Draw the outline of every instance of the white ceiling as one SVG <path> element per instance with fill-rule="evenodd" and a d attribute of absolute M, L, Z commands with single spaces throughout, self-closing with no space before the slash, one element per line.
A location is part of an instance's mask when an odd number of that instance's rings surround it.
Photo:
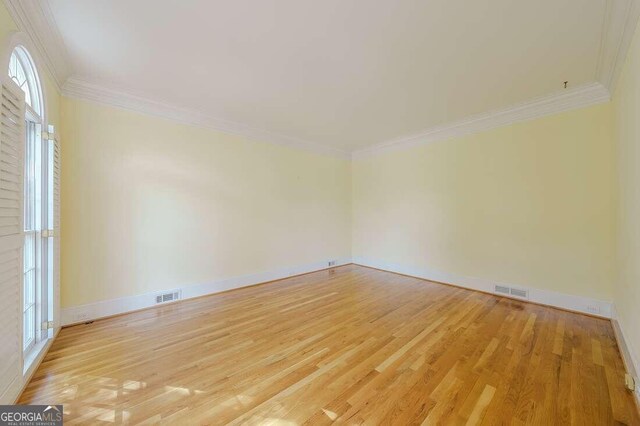
<path fill-rule="evenodd" d="M 475 114 L 498 109 L 562 90 L 564 80 L 574 87 L 597 81 L 610 7 L 607 0 L 321 0 L 187 0 L 175 1 L 141 0 L 49 0 L 44 2 L 62 39 L 70 75 L 79 80 L 201 112 L 207 116 L 349 152 L 410 135 Z"/>

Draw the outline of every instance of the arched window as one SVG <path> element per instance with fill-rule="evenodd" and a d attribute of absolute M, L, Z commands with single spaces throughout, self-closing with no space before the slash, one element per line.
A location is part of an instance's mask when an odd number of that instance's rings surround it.
<path fill-rule="evenodd" d="M 42 143 L 42 131 L 44 123 L 44 110 L 41 86 L 35 65 L 29 52 L 20 44 L 12 50 L 9 62 L 8 75 L 25 93 L 25 106 L 24 193 L 24 220 L 23 295 L 23 348 L 25 355 L 31 353 L 38 343 L 46 338 L 46 328 L 41 325 L 48 320 L 48 289 L 46 275 L 43 274 L 43 264 L 46 254 L 46 242 L 43 238 L 42 232 L 47 222 L 46 216 L 47 206 L 43 203 L 46 199 L 46 151 L 47 147 Z"/>
<path fill-rule="evenodd" d="M 42 97 L 39 78 L 32 59 L 27 50 L 21 46 L 16 46 L 13 51 L 10 58 L 8 74 L 25 93 L 25 100 L 27 104 L 36 115 L 41 119 L 43 115 Z"/>

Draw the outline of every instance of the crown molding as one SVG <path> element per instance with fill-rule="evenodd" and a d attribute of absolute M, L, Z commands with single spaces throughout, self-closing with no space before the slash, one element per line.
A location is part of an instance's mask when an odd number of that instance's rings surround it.
<path fill-rule="evenodd" d="M 592 83 L 545 96 L 536 98 L 524 103 L 517 104 L 506 108 L 471 116 L 461 120 L 433 127 L 415 135 L 395 139 L 370 146 L 352 153 L 352 158 L 357 159 L 395 150 L 408 148 L 480 132 L 514 123 L 531 120 L 545 116 L 610 101 L 610 92 L 601 83 Z"/>
<path fill-rule="evenodd" d="M 20 30 L 27 34 L 35 47 L 36 53 L 46 66 L 59 92 L 70 73 L 69 64 L 69 56 L 55 20 L 47 2 L 43 1 L 4 0 L 4 3 L 12 18 Z"/>
<path fill-rule="evenodd" d="M 142 97 L 125 89 L 113 88 L 99 82 L 90 82 L 74 77 L 69 66 L 69 55 L 47 1 L 3 0 L 17 26 L 30 37 L 36 49 L 35 53 L 46 65 L 58 89 L 66 96 L 93 101 L 134 111 L 263 141 L 304 149 L 317 153 L 345 158 L 358 158 L 380 152 L 447 139 L 585 106 L 608 101 L 625 61 L 626 53 L 633 37 L 640 13 L 640 0 L 606 0 L 606 8 L 603 20 L 601 42 L 596 72 L 596 80 L 600 82 L 577 87 L 502 109 L 488 112 L 430 128 L 418 134 L 379 143 L 351 153 L 347 151 L 249 126 L 244 124 L 208 116 L 201 112 L 176 106 L 162 101 Z"/>
<path fill-rule="evenodd" d="M 244 124 L 213 117 L 192 109 L 179 107 L 166 102 L 154 100 L 120 89 L 109 88 L 102 84 L 86 81 L 71 76 L 62 87 L 62 94 L 66 97 L 90 101 L 179 122 L 244 137 L 261 142 L 268 142 L 313 152 L 319 154 L 346 159 L 350 158 L 349 152 L 335 148 L 253 127 Z"/>
<path fill-rule="evenodd" d="M 437 126 L 417 134 L 380 143 L 355 151 L 350 154 L 346 151 L 248 126 L 243 124 L 213 117 L 191 109 L 178 107 L 169 103 L 150 99 L 119 89 L 108 88 L 104 85 L 72 77 L 67 80 L 62 89 L 62 94 L 66 97 L 85 100 L 209 129 L 237 135 L 263 142 L 268 142 L 309 151 L 319 154 L 348 159 L 356 159 L 387 152 L 444 140 L 484 131 L 494 128 L 610 101 L 610 92 L 601 83 L 592 83 L 566 90 L 501 109 L 468 117 L 464 119 Z"/>
<path fill-rule="evenodd" d="M 596 73 L 596 79 L 601 83 L 613 94 L 615 90 L 615 85 L 624 65 L 627 52 L 633 38 L 640 15 L 640 0 L 607 0 L 606 6 L 606 10 L 603 22 L 601 43 Z"/>

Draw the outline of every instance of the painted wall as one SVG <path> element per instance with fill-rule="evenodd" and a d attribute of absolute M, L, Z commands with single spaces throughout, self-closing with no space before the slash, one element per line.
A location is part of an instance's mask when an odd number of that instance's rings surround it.
<path fill-rule="evenodd" d="M 353 259 L 372 265 L 391 264 L 404 271 L 423 271 L 433 278 L 454 283 L 477 280 L 516 285 L 610 301 L 614 271 L 614 151 L 611 134 L 611 104 L 604 104 L 490 130 L 482 133 L 357 160 L 353 161 Z"/>
<path fill-rule="evenodd" d="M 614 288 L 614 300 L 619 322 L 626 335 L 627 344 L 635 356 L 635 368 L 640 375 L 640 269 L 640 32 L 636 30 L 635 36 L 628 53 L 624 67 L 614 95 L 614 134 L 617 148 L 618 174 L 618 265 L 617 269 L 618 273 Z"/>
<path fill-rule="evenodd" d="M 88 102 L 63 98 L 62 177 L 62 308 L 105 300 L 192 285 L 334 259 L 350 257 L 350 164 L 348 160 L 322 156 L 282 146 L 251 141 L 243 138 Z"/>

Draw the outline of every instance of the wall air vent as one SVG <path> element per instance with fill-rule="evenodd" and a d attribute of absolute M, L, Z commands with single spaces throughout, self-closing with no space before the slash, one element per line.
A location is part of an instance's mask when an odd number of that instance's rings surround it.
<path fill-rule="evenodd" d="M 510 295 L 510 288 L 505 286 L 496 285 L 495 288 L 495 292 L 498 293 L 509 295 Z"/>
<path fill-rule="evenodd" d="M 155 299 L 156 303 L 156 304 L 163 303 L 171 302 L 180 299 L 181 294 L 179 290 L 175 291 L 174 291 L 157 295 Z"/>
<path fill-rule="evenodd" d="M 528 290 L 516 288 L 500 285 L 494 285 L 494 291 L 495 293 L 521 299 L 529 299 L 529 295 Z"/>
<path fill-rule="evenodd" d="M 521 298 L 528 299 L 528 291 L 526 290 L 521 289 L 511 288 L 511 295 L 515 297 Z"/>

